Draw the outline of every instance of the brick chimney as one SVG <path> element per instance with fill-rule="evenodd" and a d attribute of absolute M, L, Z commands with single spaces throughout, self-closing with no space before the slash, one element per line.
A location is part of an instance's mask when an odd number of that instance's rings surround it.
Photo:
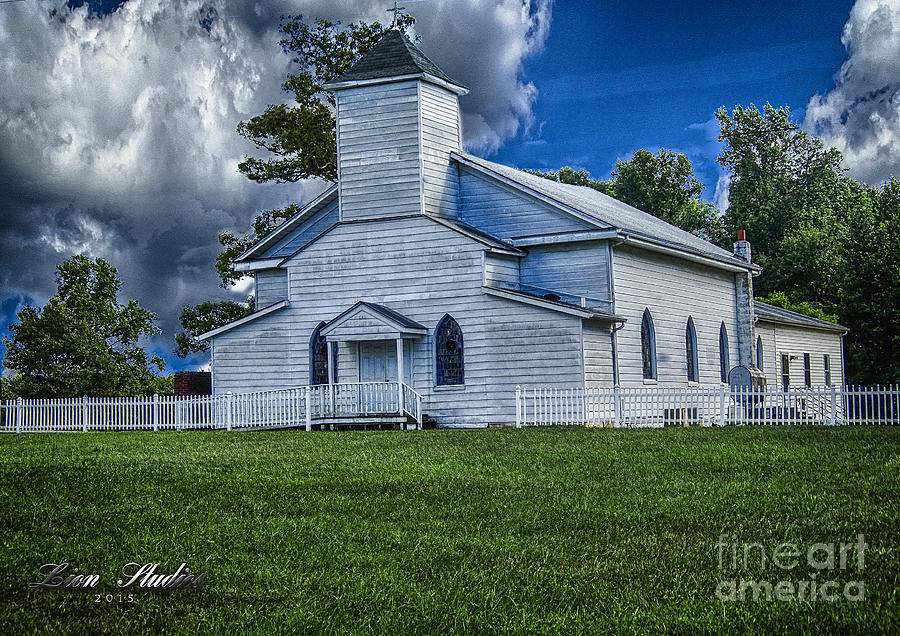
<path fill-rule="evenodd" d="M 754 324 L 753 289 L 752 275 L 750 271 L 735 273 L 737 339 L 739 353 L 738 364 L 749 368 L 756 366 L 756 344 Z M 751 243 L 747 240 L 746 230 L 738 230 L 733 252 L 736 257 L 748 263 L 752 263 Z"/>

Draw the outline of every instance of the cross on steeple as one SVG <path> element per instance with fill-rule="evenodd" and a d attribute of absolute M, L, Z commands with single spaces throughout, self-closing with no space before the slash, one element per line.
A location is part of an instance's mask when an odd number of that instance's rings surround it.
<path fill-rule="evenodd" d="M 392 27 L 398 25 L 398 19 L 402 13 L 405 9 L 405 7 L 399 7 L 397 1 L 395 0 L 393 8 L 386 9 L 388 13 L 393 13 L 394 17 L 391 24 Z"/>

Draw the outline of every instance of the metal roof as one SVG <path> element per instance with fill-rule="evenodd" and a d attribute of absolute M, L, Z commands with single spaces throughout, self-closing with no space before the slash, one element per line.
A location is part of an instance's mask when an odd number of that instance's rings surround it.
<path fill-rule="evenodd" d="M 606 227 L 615 227 L 638 238 L 654 239 L 669 245 L 742 267 L 748 267 L 747 263 L 730 252 L 649 214 L 591 188 L 560 183 L 507 166 L 491 162 L 463 152 L 454 152 L 451 156 L 465 164 L 474 165 L 581 212 L 591 217 Z"/>
<path fill-rule="evenodd" d="M 429 59 L 403 34 L 392 28 L 343 75 L 328 82 L 324 86 L 343 83 L 424 73 L 436 77 L 461 88 L 467 88 L 448 76 Z"/>
<path fill-rule="evenodd" d="M 754 311 L 759 321 L 768 321 L 814 328 L 845 333 L 849 331 L 847 327 L 802 314 L 756 300 L 754 300 Z"/>

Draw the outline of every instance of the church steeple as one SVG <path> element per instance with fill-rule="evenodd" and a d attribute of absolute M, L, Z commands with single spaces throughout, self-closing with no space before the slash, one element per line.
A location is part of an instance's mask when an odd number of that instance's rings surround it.
<path fill-rule="evenodd" d="M 459 95 L 469 92 L 467 88 L 449 77 L 428 58 L 400 31 L 391 29 L 343 75 L 328 82 L 325 86 L 332 91 L 351 86 L 357 86 L 361 83 L 377 83 L 374 81 L 387 79 L 394 81 L 411 76 L 421 76 L 424 80 L 430 75 L 430 81 L 445 85 Z"/>
<path fill-rule="evenodd" d="M 467 89 L 444 73 L 399 31 L 390 30 L 344 75 L 327 83 L 326 88 L 335 92 L 337 103 L 336 111 L 340 208 L 342 220 L 396 216 L 414 213 L 424 213 L 450 216 L 455 215 L 457 184 L 449 162 L 450 152 L 461 149 L 461 134 L 458 99 Z"/>

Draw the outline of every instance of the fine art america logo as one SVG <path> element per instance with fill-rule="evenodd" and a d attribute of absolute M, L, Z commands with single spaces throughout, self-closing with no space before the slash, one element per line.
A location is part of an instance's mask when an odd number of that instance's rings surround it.
<path fill-rule="evenodd" d="M 869 547 L 861 533 L 852 542 L 814 543 L 808 546 L 784 542 L 767 547 L 758 542 L 742 543 L 737 541 L 737 535 L 722 533 L 716 544 L 719 570 L 724 578 L 718 582 L 715 592 L 718 599 L 724 601 L 766 600 L 791 601 L 865 601 L 865 585 L 860 579 L 865 563 L 865 552 Z M 754 573 L 775 575 L 770 577 L 754 577 Z"/>
<path fill-rule="evenodd" d="M 158 573 L 159 563 L 140 564 L 131 562 L 121 568 L 122 577 L 116 581 L 116 587 L 123 590 L 138 590 L 142 591 L 184 588 L 198 588 L 202 585 L 203 574 L 192 574 L 186 563 L 182 563 L 175 572 L 168 574 Z M 29 587 L 43 590 L 72 589 L 95 591 L 101 582 L 100 576 L 96 574 L 84 574 L 68 563 L 46 563 L 38 569 L 42 580 L 29 583 Z"/>

